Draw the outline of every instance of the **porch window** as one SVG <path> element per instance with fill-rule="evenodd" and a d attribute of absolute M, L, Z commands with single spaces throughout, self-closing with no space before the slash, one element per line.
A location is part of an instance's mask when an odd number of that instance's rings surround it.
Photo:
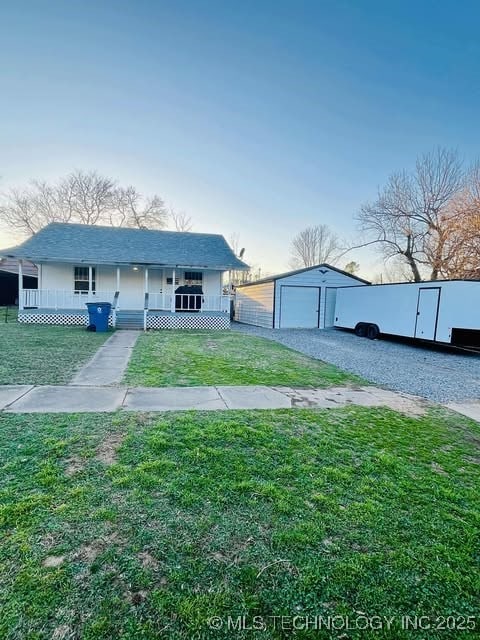
<path fill-rule="evenodd" d="M 186 271 L 184 277 L 186 286 L 187 285 L 201 285 L 203 280 L 203 274 L 202 272 L 198 272 L 192 271 L 193 272 Z"/>
<path fill-rule="evenodd" d="M 167 277 L 166 280 L 167 285 L 172 285 L 173 283 L 173 278 L 171 277 Z M 177 276 L 175 279 L 175 285 L 178 285 L 179 283 L 179 279 Z"/>
<path fill-rule="evenodd" d="M 75 266 L 74 269 L 74 292 L 89 292 L 89 267 L 79 267 Z M 96 271 L 94 267 L 92 267 L 92 282 L 91 284 L 93 293 L 96 289 Z"/>

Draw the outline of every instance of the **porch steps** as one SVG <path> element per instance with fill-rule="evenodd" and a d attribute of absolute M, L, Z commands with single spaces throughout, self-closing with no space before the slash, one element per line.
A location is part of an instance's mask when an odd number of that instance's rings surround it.
<path fill-rule="evenodd" d="M 134 330 L 143 329 L 144 316 L 143 311 L 133 310 L 118 310 L 117 315 L 116 328 L 121 329 L 130 329 Z"/>

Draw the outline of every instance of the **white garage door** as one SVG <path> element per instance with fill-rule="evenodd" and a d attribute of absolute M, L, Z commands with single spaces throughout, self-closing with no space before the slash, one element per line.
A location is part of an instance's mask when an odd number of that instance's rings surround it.
<path fill-rule="evenodd" d="M 320 294 L 320 288 L 316 287 L 288 286 L 282 286 L 280 294 L 280 328 L 317 328 L 319 320 Z"/>

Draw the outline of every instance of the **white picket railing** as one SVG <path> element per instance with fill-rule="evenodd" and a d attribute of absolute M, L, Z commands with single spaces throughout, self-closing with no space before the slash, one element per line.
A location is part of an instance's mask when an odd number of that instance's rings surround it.
<path fill-rule="evenodd" d="M 171 311 L 172 305 L 172 294 L 158 293 L 149 293 L 149 302 L 148 304 L 149 310 L 166 310 Z"/>
<path fill-rule="evenodd" d="M 85 310 L 85 304 L 88 302 L 113 302 L 115 291 L 98 291 L 90 293 L 85 291 L 33 289 L 23 289 L 21 293 L 22 295 L 23 308 L 65 309 L 80 309 Z"/>
<path fill-rule="evenodd" d="M 121 308 L 122 300 L 121 290 L 119 294 L 115 299 L 116 291 L 98 291 L 91 293 L 84 291 L 45 289 L 23 289 L 21 293 L 22 306 L 25 310 L 29 308 L 60 309 L 84 309 L 87 302 L 115 302 L 116 311 Z M 148 310 L 173 311 L 219 312 L 230 313 L 230 296 L 224 295 L 182 294 L 148 293 Z"/>
<path fill-rule="evenodd" d="M 180 293 L 173 294 L 173 307 L 172 304 L 172 294 L 167 294 L 149 293 L 149 310 L 180 311 L 186 311 L 209 312 L 214 311 L 218 312 L 229 313 L 230 309 L 230 297 L 225 295 L 184 294 Z"/>

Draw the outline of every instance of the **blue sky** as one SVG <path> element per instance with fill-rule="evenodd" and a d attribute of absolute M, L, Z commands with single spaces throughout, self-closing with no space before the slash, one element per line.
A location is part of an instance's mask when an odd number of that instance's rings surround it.
<path fill-rule="evenodd" d="M 372 197 L 391 171 L 412 165 L 417 154 L 439 145 L 457 148 L 468 161 L 480 154 L 480 38 L 480 6 L 477 2 L 389 1 L 207 1 L 24 1 L 0 3 L 0 188 L 6 189 L 34 178 L 53 179 L 75 168 L 95 169 L 149 193 L 160 193 L 169 204 L 192 215 L 195 230 L 239 234 L 248 261 L 272 272 L 288 268 L 290 240 L 293 234 L 309 224 L 326 223 L 345 237 L 356 237 L 353 217 L 362 202 Z M 380 269 L 369 252 L 357 256 L 366 275 Z M 2 235 L 0 242 L 9 245 L 11 239 Z"/>

